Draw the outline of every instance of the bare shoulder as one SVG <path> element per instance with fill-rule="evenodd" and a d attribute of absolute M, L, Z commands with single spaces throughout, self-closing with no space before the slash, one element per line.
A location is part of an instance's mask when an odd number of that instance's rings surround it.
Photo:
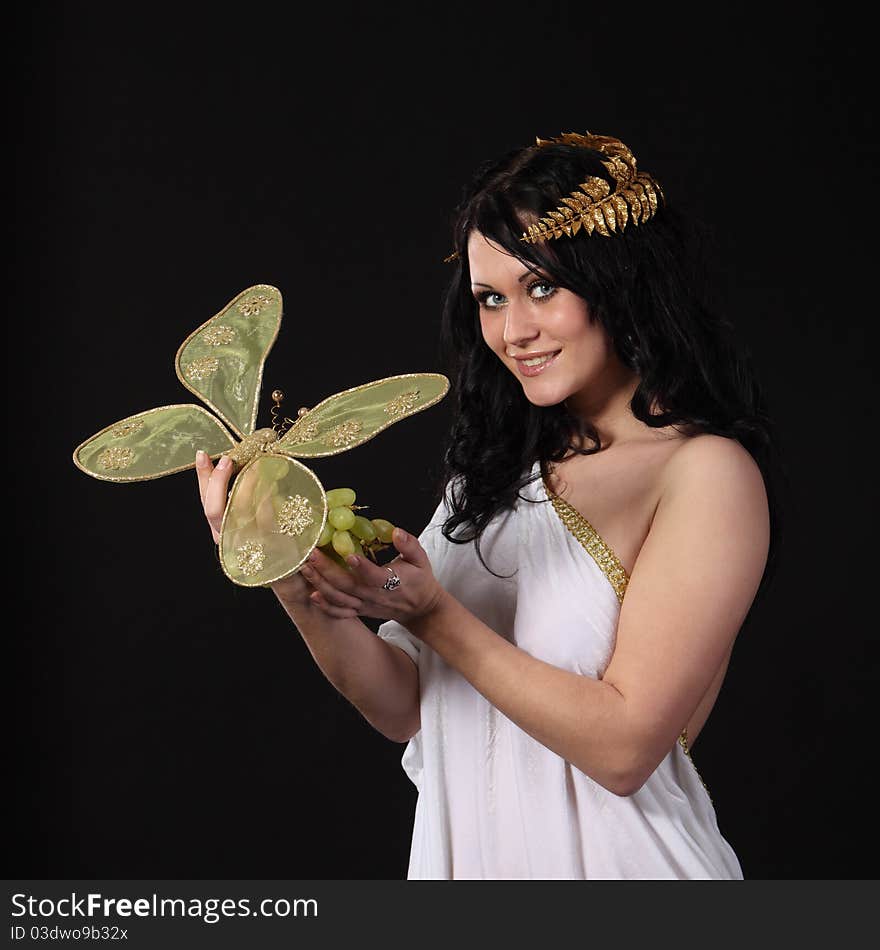
<path fill-rule="evenodd" d="M 661 475 L 661 494 L 696 493 L 725 498 L 732 491 L 737 500 L 749 499 L 755 504 L 767 505 L 766 489 L 760 468 L 748 450 L 738 440 L 713 434 L 702 433 L 683 440 L 667 461 Z"/>
<path fill-rule="evenodd" d="M 763 475 L 757 463 L 747 449 L 738 440 L 712 434 L 699 434 L 684 440 L 667 461 L 661 473 L 659 498 L 654 520 L 665 514 L 676 519 L 682 526 L 691 523 L 697 531 L 726 535 L 729 544 L 746 546 L 754 563 L 763 566 L 769 551 L 770 537 L 769 503 Z"/>

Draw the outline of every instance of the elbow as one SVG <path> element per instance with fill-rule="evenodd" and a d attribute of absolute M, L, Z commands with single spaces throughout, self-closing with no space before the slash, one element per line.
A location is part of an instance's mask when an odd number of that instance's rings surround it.
<path fill-rule="evenodd" d="M 633 753 L 618 756 L 601 777 L 583 770 L 588 775 L 613 794 L 619 797 L 629 797 L 634 795 L 642 788 L 653 771 L 654 767 L 649 767 L 644 756 Z"/>
<path fill-rule="evenodd" d="M 628 772 L 616 773 L 616 774 L 606 782 L 602 783 L 607 790 L 619 797 L 629 797 L 636 794 L 644 784 L 647 778 Z"/>
<path fill-rule="evenodd" d="M 642 788 L 659 765 L 662 758 L 658 758 L 644 749 L 639 749 L 621 763 L 615 778 L 614 786 L 611 790 L 620 797 L 629 797 L 634 795 Z"/>
<path fill-rule="evenodd" d="M 416 735 L 417 731 L 409 734 L 405 734 L 392 736 L 386 736 L 389 740 L 395 743 L 400 744 L 406 744 Z"/>
<path fill-rule="evenodd" d="M 415 719 L 396 729 L 386 731 L 383 733 L 390 741 L 401 744 L 409 742 L 421 729 L 420 715 L 420 711 L 417 709 Z"/>
<path fill-rule="evenodd" d="M 392 733 L 394 734 L 385 733 L 385 737 L 391 741 L 398 744 L 407 744 L 416 733 Z"/>
<path fill-rule="evenodd" d="M 613 789 L 609 789 L 616 795 L 620 797 L 629 797 L 635 795 L 642 787 L 646 783 L 647 777 L 625 776 L 618 781 Z"/>
<path fill-rule="evenodd" d="M 619 797 L 627 797 L 636 793 L 644 783 L 646 779 L 630 765 L 628 761 L 618 761 L 611 764 L 602 770 L 598 770 L 593 766 L 577 765 L 576 767 L 584 774 L 606 790 Z"/>

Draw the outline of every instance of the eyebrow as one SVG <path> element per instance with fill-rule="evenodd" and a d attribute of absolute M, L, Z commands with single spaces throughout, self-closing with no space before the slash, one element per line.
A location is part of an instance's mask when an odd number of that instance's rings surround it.
<path fill-rule="evenodd" d="M 527 270 L 518 278 L 517 282 L 520 283 L 527 277 L 531 275 L 538 276 L 540 275 L 535 275 L 533 271 Z M 472 286 L 479 286 L 491 288 L 493 286 L 485 283 L 477 282 L 472 282 Z"/>

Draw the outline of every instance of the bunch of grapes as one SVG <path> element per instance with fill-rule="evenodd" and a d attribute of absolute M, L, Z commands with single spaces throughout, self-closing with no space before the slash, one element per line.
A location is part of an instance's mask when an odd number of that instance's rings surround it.
<path fill-rule="evenodd" d="M 316 545 L 329 557 L 345 569 L 352 570 L 344 559 L 354 554 L 367 556 L 375 562 L 375 553 L 392 545 L 392 533 L 395 526 L 387 520 L 379 518 L 369 519 L 354 512 L 369 506 L 355 505 L 356 492 L 349 488 L 335 488 L 326 492 L 328 511 L 327 520 Z"/>

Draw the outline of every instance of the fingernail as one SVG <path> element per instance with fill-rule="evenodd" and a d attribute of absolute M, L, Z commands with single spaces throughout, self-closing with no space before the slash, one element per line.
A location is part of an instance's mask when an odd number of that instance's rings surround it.
<path fill-rule="evenodd" d="M 231 465 L 231 461 L 228 456 L 223 456 L 220 460 L 218 464 L 218 468 L 222 469 L 226 469 Z"/>
<path fill-rule="evenodd" d="M 402 543 L 406 542 L 408 539 L 407 533 L 397 527 L 394 532 L 395 538 L 398 541 Z"/>
<path fill-rule="evenodd" d="M 202 450 L 198 450 L 196 453 L 196 465 L 204 465 L 207 458 L 206 453 Z"/>
<path fill-rule="evenodd" d="M 358 556 L 349 556 L 346 560 L 349 565 L 356 567 L 360 562 Z"/>

